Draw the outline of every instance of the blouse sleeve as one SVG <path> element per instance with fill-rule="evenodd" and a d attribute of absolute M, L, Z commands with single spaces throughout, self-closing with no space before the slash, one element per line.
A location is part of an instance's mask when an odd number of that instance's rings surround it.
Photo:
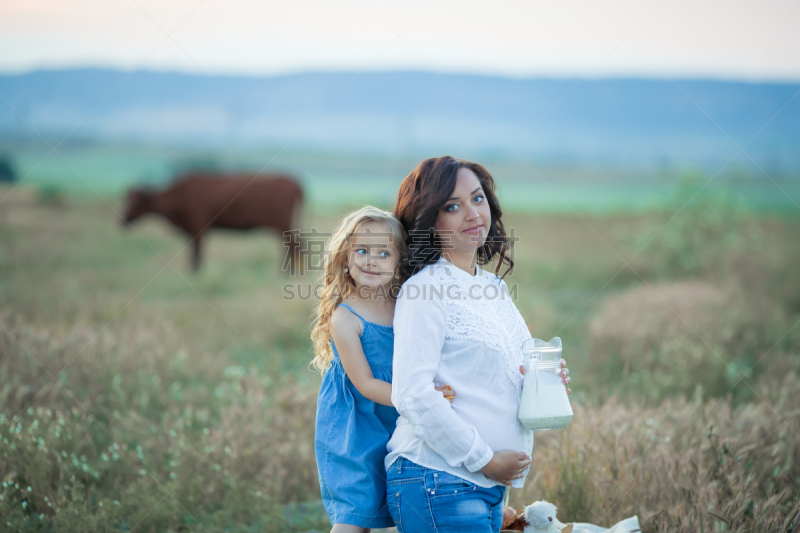
<path fill-rule="evenodd" d="M 421 439 L 453 467 L 463 466 L 473 473 L 480 470 L 493 458 L 493 451 L 483 440 L 475 427 L 463 421 L 456 413 L 440 391 L 435 390 L 434 378 L 438 371 L 446 330 L 446 312 L 440 295 L 430 291 L 431 287 L 411 279 L 406 282 L 398 295 L 393 322 L 395 336 L 394 341 L 393 369 L 391 401 L 401 415 L 412 425 L 414 434 Z"/>

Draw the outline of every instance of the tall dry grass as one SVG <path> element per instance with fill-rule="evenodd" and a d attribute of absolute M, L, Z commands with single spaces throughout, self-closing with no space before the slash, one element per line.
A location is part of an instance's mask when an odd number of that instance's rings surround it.
<path fill-rule="evenodd" d="M 202 354 L 181 353 L 177 340 L 162 331 L 121 327 L 101 336 L 101 341 L 78 353 L 97 331 L 83 328 L 55 334 L 3 316 L 0 331 L 3 419 L 0 447 L 0 476 L 4 480 L 0 518 L 12 530 L 37 530 L 36 523 L 58 530 L 115 530 L 133 527 L 143 531 L 231 529 L 277 531 L 325 529 L 321 520 L 290 526 L 280 507 L 287 502 L 317 500 L 319 496 L 312 445 L 316 383 L 276 383 L 253 368 L 229 367 L 202 360 Z M 576 403 L 574 418 L 567 431 L 537 433 L 533 472 L 523 491 L 514 491 L 511 503 L 518 506 L 543 497 L 556 504 L 564 520 L 609 524 L 636 513 L 647 532 L 688 531 L 792 531 L 787 525 L 797 518 L 800 481 L 800 370 L 797 359 L 785 357 L 767 368 L 754 385 L 758 400 L 734 407 L 731 396 L 706 400 L 672 398 L 650 409 L 615 398 L 601 404 Z M 50 375 L 66 366 L 52 384 Z"/>
<path fill-rule="evenodd" d="M 534 453 L 535 478 L 527 483 L 522 494 L 514 494 L 513 500 L 518 506 L 543 497 L 559 506 L 559 518 L 563 521 L 580 521 L 606 525 L 637 514 L 645 532 L 779 532 L 800 530 L 800 367 L 796 357 L 771 366 L 755 385 L 757 401 L 734 407 L 731 396 L 702 400 L 699 395 L 692 399 L 669 399 L 655 407 L 643 408 L 635 402 L 624 402 L 615 397 L 601 405 L 575 405 L 575 417 L 566 431 L 537 434 Z"/>
<path fill-rule="evenodd" d="M 206 267 L 197 277 L 187 273 L 185 241 L 151 219 L 138 227 L 139 234 L 120 231 L 113 211 L 96 199 L 65 196 L 56 206 L 22 187 L 4 202 L 0 215 L 0 472 L 0 531 L 326 531 L 327 519 L 321 514 L 313 450 L 313 429 L 319 377 L 304 369 L 309 359 L 308 321 L 313 301 L 282 300 L 284 279 L 277 270 L 281 246 L 258 236 L 214 235 L 208 242 Z M 637 513 L 646 532 L 797 531 L 798 466 L 798 372 L 800 297 L 796 220 L 736 218 L 735 233 L 752 232 L 765 242 L 758 254 L 742 253 L 742 239 L 714 248 L 703 244 L 726 233 L 726 219 L 703 203 L 667 232 L 667 244 L 655 242 L 626 271 L 608 243 L 628 258 L 639 250 L 624 243 L 652 215 L 585 217 L 516 214 L 512 221 L 524 236 L 517 249 L 519 298 L 517 303 L 537 337 L 563 336 L 573 379 L 575 417 L 566 432 L 537 433 L 533 472 L 523 491 L 513 491 L 515 506 L 543 497 L 557 504 L 561 518 L 607 525 Z M 702 240 L 692 240 L 695 221 L 710 229 Z M 329 218 L 307 223 L 323 230 L 335 222 Z M 671 255 L 695 255 L 681 267 Z M 162 260 L 176 258 L 174 271 Z"/>
<path fill-rule="evenodd" d="M 712 396 L 725 395 L 743 377 L 755 377 L 777 356 L 800 346 L 800 331 L 791 328 L 792 319 L 780 304 L 731 280 L 724 284 L 698 280 L 667 283 L 645 284 L 607 299 L 590 324 L 590 360 L 599 388 L 635 395 L 653 403 L 675 394 L 691 395 L 699 385 L 705 393 Z M 736 401 L 753 400 L 752 391 L 738 386 L 733 390 Z"/>
<path fill-rule="evenodd" d="M 138 531 L 194 530 L 257 525 L 260 531 L 286 531 L 287 525 L 280 504 L 314 499 L 318 491 L 313 451 L 313 426 L 316 396 L 314 385 L 301 386 L 290 379 L 276 382 L 255 367 L 224 366 L 226 360 L 212 354 L 192 353 L 181 347 L 180 338 L 164 329 L 120 325 L 102 332 L 92 327 L 74 327 L 58 334 L 27 324 L 4 313 L 0 318 L 0 399 L 3 408 L 0 417 L 0 520 L 6 530 L 37 530 L 96 531 L 134 528 Z"/>

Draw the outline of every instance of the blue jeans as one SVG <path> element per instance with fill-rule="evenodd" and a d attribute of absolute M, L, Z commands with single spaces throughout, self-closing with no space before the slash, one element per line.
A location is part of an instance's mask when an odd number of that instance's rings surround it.
<path fill-rule="evenodd" d="M 400 456 L 388 469 L 386 478 L 387 500 L 389 511 L 400 533 L 497 533 L 501 530 L 503 515 L 503 502 L 506 486 L 501 484 L 491 488 L 484 488 L 452 474 L 424 467 Z"/>

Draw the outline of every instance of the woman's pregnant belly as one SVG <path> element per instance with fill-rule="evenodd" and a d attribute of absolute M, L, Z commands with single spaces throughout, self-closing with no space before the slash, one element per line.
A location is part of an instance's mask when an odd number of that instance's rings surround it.
<path fill-rule="evenodd" d="M 475 427 L 483 440 L 495 451 L 506 449 L 523 450 L 523 441 L 522 428 L 517 417 L 520 399 L 516 388 L 505 373 L 505 368 L 499 359 L 502 355 L 485 347 L 483 351 L 473 352 L 467 357 L 457 354 L 450 357 L 443 355 L 434 383 L 437 387 L 446 384 L 452 385 L 455 395 L 451 407 L 463 421 Z"/>
<path fill-rule="evenodd" d="M 521 428 L 517 418 L 519 406 L 519 400 L 515 387 L 505 375 L 497 375 L 493 374 L 482 380 L 479 386 L 471 388 L 463 386 L 455 389 L 456 393 L 451 406 L 458 416 L 467 423 L 475 427 L 481 437 L 492 450 L 510 449 L 523 450 L 523 442 Z"/>

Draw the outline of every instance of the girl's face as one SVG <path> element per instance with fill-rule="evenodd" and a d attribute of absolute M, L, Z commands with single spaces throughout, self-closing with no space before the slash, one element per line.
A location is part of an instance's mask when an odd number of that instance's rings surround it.
<path fill-rule="evenodd" d="M 388 224 L 381 222 L 370 222 L 365 224 L 351 236 L 347 263 L 350 274 L 357 287 L 362 285 L 372 288 L 389 285 L 396 272 L 400 259 L 391 229 Z"/>
<path fill-rule="evenodd" d="M 478 178 L 472 170 L 465 168 L 459 168 L 455 188 L 450 198 L 439 211 L 436 228 L 442 244 L 442 251 L 449 250 L 459 252 L 473 252 L 485 243 L 491 222 L 491 210 Z"/>

